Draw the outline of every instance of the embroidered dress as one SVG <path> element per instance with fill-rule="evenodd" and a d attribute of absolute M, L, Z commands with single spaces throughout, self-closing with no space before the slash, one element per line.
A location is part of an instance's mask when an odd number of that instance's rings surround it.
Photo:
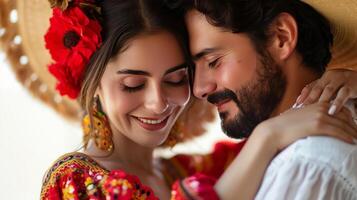
<path fill-rule="evenodd" d="M 116 199 L 123 200 L 158 200 L 151 188 L 141 183 L 138 177 L 121 170 L 115 170 L 109 171 L 105 169 L 87 155 L 75 152 L 62 156 L 49 170 L 44 180 L 41 193 L 41 200 L 75 200 L 79 199 L 100 200 L 112 200 Z M 215 146 L 211 154 L 203 155 L 179 155 L 169 159 L 161 159 L 164 168 L 163 172 L 168 185 L 172 185 L 171 200 L 196 199 L 205 199 L 209 200 L 218 199 L 213 187 L 216 180 L 236 156 L 243 146 L 244 142 L 235 143 L 229 142 L 219 142 Z"/>

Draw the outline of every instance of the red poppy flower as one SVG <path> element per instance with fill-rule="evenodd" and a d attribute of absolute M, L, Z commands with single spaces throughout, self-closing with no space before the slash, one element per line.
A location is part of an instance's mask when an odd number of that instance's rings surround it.
<path fill-rule="evenodd" d="M 57 89 L 60 91 L 61 95 L 67 95 L 72 98 L 76 98 L 80 90 L 81 82 L 85 67 L 89 61 L 89 60 L 92 55 L 101 44 L 101 27 L 98 21 L 88 18 L 82 10 L 78 7 L 72 7 L 64 11 L 62 11 L 58 8 L 53 9 L 53 15 L 50 21 L 50 27 L 45 36 L 46 47 L 50 53 L 52 58 L 56 63 L 50 66 L 50 72 L 58 79 Z M 58 70 L 53 68 L 58 67 Z"/>
<path fill-rule="evenodd" d="M 57 8 L 53 9 L 53 15 L 50 21 L 50 27 L 46 35 L 45 34 L 46 48 L 49 50 L 52 57 L 55 61 L 62 62 L 69 56 L 74 52 L 78 52 L 82 54 L 85 58 L 89 59 L 91 55 L 101 43 L 101 36 L 100 38 L 101 27 L 98 21 L 89 19 L 83 12 L 80 8 L 74 7 L 67 10 L 63 11 Z"/>
<path fill-rule="evenodd" d="M 50 65 L 48 68 L 49 71 L 58 81 L 56 85 L 56 89 L 59 91 L 62 96 L 66 95 L 71 98 L 73 99 L 77 98 L 78 95 L 81 89 L 81 79 L 77 79 L 77 77 L 72 76 L 72 73 L 70 69 L 65 63 L 57 63 Z"/>

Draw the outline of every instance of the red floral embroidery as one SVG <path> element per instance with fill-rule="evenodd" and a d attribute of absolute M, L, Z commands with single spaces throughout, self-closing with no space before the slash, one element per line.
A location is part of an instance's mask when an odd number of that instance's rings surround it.
<path fill-rule="evenodd" d="M 55 186 L 50 188 L 47 194 L 46 199 L 47 200 L 61 200 L 59 189 L 57 186 L 57 185 Z"/>
<path fill-rule="evenodd" d="M 106 194 L 106 199 L 117 199 L 120 197 L 119 199 L 124 200 L 138 199 L 149 200 L 158 200 L 151 188 L 148 187 L 142 184 L 137 176 L 131 175 L 128 174 L 123 171 L 119 170 L 115 170 L 110 172 L 110 173 L 107 177 L 102 187 Z"/>
<path fill-rule="evenodd" d="M 119 196 L 120 198 L 121 199 L 126 200 L 130 200 L 133 195 L 134 189 L 133 181 L 132 181 L 130 176 L 129 176 L 125 173 L 121 171 L 114 171 L 110 173 L 110 174 L 105 180 L 105 181 L 102 187 L 105 192 L 106 190 L 106 198 L 109 199 L 118 199 Z"/>
<path fill-rule="evenodd" d="M 135 199 L 142 200 L 158 200 L 152 189 L 144 185 L 140 182 L 139 178 L 133 175 L 130 175 L 123 171 L 117 170 L 112 171 L 108 174 L 104 175 L 99 174 L 95 175 L 87 170 L 77 168 L 78 166 L 74 165 L 76 168 L 71 171 L 62 174 L 56 178 L 57 180 L 55 184 L 49 188 L 42 199 L 51 200 L 65 200 L 69 199 L 74 200 L 86 199 L 95 200 L 114 200 L 118 199 L 123 200 L 131 200 Z"/>
<path fill-rule="evenodd" d="M 53 15 L 50 20 L 50 27 L 45 37 L 46 47 L 49 51 L 55 63 L 49 66 L 49 71 L 55 76 L 58 81 L 56 89 L 57 88 L 61 95 L 67 95 L 73 99 L 77 97 L 81 88 L 81 84 L 85 67 L 92 55 L 100 45 L 102 41 L 100 33 L 101 31 L 101 26 L 97 20 L 89 19 L 79 7 L 71 7 L 64 11 L 63 11 L 58 8 L 53 9 Z"/>

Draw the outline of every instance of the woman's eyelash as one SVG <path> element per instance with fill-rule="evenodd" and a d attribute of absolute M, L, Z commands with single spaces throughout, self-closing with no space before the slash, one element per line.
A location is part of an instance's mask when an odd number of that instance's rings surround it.
<path fill-rule="evenodd" d="M 123 91 L 131 93 L 136 92 L 144 88 L 145 85 L 143 84 L 135 87 L 129 87 L 125 85 L 122 85 L 122 89 Z"/>
<path fill-rule="evenodd" d="M 136 92 L 142 90 L 145 86 L 145 84 L 140 85 L 135 87 L 131 87 L 124 85 L 126 84 L 121 84 L 122 89 L 124 92 L 128 92 L 131 93 Z M 165 83 L 170 85 L 173 86 L 180 86 L 186 84 L 188 79 L 187 80 L 187 76 L 183 76 L 181 80 L 177 82 L 167 81 Z"/>

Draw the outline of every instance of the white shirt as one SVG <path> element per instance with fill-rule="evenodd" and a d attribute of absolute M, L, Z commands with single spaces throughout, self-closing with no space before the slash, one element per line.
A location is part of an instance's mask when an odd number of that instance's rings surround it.
<path fill-rule="evenodd" d="M 256 196 L 255 200 L 348 200 L 357 200 L 357 145 L 351 145 L 330 137 L 310 137 L 297 141 L 291 145 L 274 158 L 267 169 L 261 186 Z M 354 106 L 350 105 L 346 105 L 350 110 L 355 120 L 356 114 Z"/>
<path fill-rule="evenodd" d="M 267 170 L 263 181 L 261 187 L 256 196 L 256 200 L 266 199 L 271 200 L 333 200 L 357 200 L 357 145 L 351 145 L 330 137 L 308 137 L 308 138 L 300 140 L 291 145 L 274 158 Z"/>

